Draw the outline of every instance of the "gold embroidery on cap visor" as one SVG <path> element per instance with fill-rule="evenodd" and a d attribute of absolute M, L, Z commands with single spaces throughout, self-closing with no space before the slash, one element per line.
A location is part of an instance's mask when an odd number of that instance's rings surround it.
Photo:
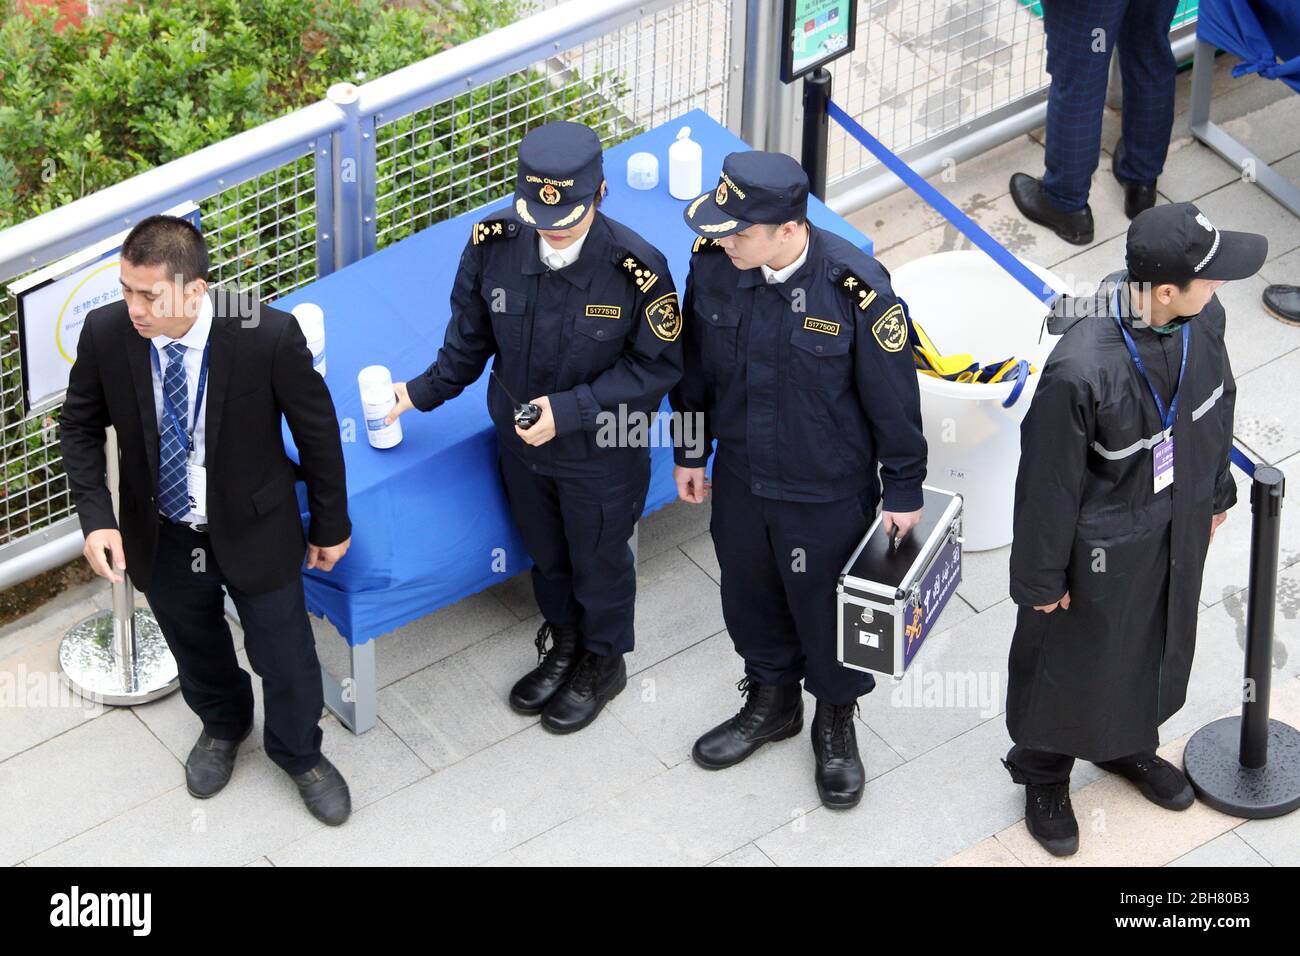
<path fill-rule="evenodd" d="M 579 220 L 584 214 L 587 208 L 585 204 L 579 204 L 572 212 L 561 219 L 552 224 L 552 228 L 558 228 L 567 226 Z"/>
<path fill-rule="evenodd" d="M 536 221 L 528 211 L 524 198 L 517 198 L 515 204 L 515 210 L 520 219 L 526 223 L 536 225 Z"/>
<path fill-rule="evenodd" d="M 671 342 L 675 341 L 681 332 L 682 321 L 676 293 L 669 292 L 655 300 L 646 306 L 645 313 L 649 326 L 656 336 L 664 341 Z"/>
<path fill-rule="evenodd" d="M 887 310 L 872 326 L 872 333 L 879 345 L 887 352 L 896 353 L 902 350 L 908 339 L 906 323 L 901 305 L 896 303 Z"/>
<path fill-rule="evenodd" d="M 704 232 L 719 232 L 733 229 L 739 225 L 738 220 L 730 219 L 721 223 L 715 224 L 697 224 L 696 228 Z M 687 211 L 687 218 L 693 221 L 700 206 L 711 194 L 705 193 L 693 200 Z M 720 185 L 719 190 L 725 187 Z"/>

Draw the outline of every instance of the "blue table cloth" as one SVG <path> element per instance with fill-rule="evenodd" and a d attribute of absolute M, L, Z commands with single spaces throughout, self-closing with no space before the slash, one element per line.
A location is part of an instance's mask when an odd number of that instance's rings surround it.
<path fill-rule="evenodd" d="M 525 570 L 531 565 L 510 515 L 496 467 L 497 444 L 486 406 L 487 373 L 456 399 L 427 414 L 412 412 L 402 416 L 403 442 L 389 450 L 376 450 L 367 441 L 357 385 L 357 371 L 372 363 L 388 366 L 397 382 L 409 379 L 427 367 L 443 342 L 454 273 L 474 222 L 507 205 L 507 198 L 425 230 L 280 299 L 275 305 L 286 310 L 308 301 L 325 311 L 327 381 L 343 431 L 352 540 L 349 552 L 331 573 L 304 572 L 308 610 L 331 621 L 352 645 L 361 644 Z M 750 147 L 698 109 L 605 151 L 605 171 L 610 190 L 601 211 L 633 228 L 665 254 L 680 295 L 684 288 L 694 236 L 681 219 L 685 201 L 674 200 L 667 191 L 667 148 L 684 124 L 703 149 L 703 189 L 715 185 L 725 154 Z M 652 448 L 652 475 L 646 506 L 647 513 L 675 499 L 670 447 Z M 661 182 L 654 190 L 638 191 L 626 185 L 627 158 L 641 150 L 659 156 Z M 871 252 L 869 240 L 817 201 L 810 200 L 809 219 Z M 296 450 L 286 426 L 286 446 L 296 461 Z M 306 520 L 305 494 L 299 484 L 300 503 Z"/>
<path fill-rule="evenodd" d="M 1244 61 L 1233 69 L 1233 76 L 1256 72 L 1268 79 L 1278 79 L 1300 93 L 1300 2 L 1296 0 L 1201 0 L 1197 24 L 1197 39 L 1237 55 Z"/>

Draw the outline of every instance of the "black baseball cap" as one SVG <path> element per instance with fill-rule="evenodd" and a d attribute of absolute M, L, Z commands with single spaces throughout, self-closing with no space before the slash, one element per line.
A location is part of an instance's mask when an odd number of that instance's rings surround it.
<path fill-rule="evenodd" d="M 750 150 L 728 154 L 725 158 L 717 187 L 693 199 L 684 210 L 684 219 L 693 232 L 709 238 L 719 238 L 736 233 L 755 223 L 777 224 L 806 216 L 809 182 L 805 171 L 791 156 L 781 153 Z"/>
<path fill-rule="evenodd" d="M 518 165 L 512 214 L 520 223 L 536 229 L 565 228 L 578 222 L 588 211 L 604 177 L 601 143 L 596 133 L 584 124 L 557 120 L 537 127 L 525 135 L 518 148 Z"/>
<path fill-rule="evenodd" d="M 1233 280 L 1246 278 L 1258 272 L 1266 259 L 1268 248 L 1267 238 L 1259 234 L 1219 230 L 1193 203 L 1186 202 L 1154 206 L 1142 212 L 1133 220 L 1128 231 L 1126 257 L 1130 278 L 1139 282 L 1184 284 L 1191 279 Z"/>

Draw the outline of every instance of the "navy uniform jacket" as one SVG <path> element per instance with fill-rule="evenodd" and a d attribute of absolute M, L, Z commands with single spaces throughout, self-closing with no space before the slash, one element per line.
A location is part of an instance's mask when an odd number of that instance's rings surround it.
<path fill-rule="evenodd" d="M 638 465 L 648 453 L 648 447 L 599 447 L 596 440 L 601 411 L 654 412 L 682 372 L 681 314 L 665 258 L 652 246 L 621 223 L 597 212 L 577 261 L 553 273 L 539 258 L 537 233 L 504 216 L 478 222 L 463 253 L 451 297 L 452 315 L 437 360 L 420 376 L 406 383 L 413 406 L 425 412 L 452 398 L 480 377 L 489 358 L 497 355 L 487 400 L 502 448 L 524 460 L 536 473 L 564 477 L 611 476 Z M 506 391 L 521 403 L 549 395 L 557 436 L 540 447 L 530 447 L 515 434 L 514 405 Z"/>
<path fill-rule="evenodd" d="M 702 455 L 677 441 L 676 463 L 686 467 L 703 467 L 716 437 L 721 455 L 742 470 L 755 496 L 789 501 L 831 501 L 854 495 L 876 482 L 879 461 L 885 510 L 907 512 L 922 508 L 927 448 L 921 425 L 917 379 L 906 319 L 882 265 L 846 240 L 809 224 L 811 243 L 805 263 L 786 282 L 768 285 L 761 269 L 738 270 L 713 239 L 697 239 L 685 291 L 685 373 L 672 398 L 674 411 L 703 413 L 705 426 Z"/>

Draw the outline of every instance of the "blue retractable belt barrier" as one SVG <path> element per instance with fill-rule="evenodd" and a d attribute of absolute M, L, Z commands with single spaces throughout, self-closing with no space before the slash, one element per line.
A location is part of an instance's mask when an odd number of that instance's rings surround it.
<path fill-rule="evenodd" d="M 833 118 L 865 148 L 928 204 L 937 211 L 1032 294 L 1049 307 L 1061 294 L 1046 285 L 1043 281 L 973 220 L 931 185 L 905 162 L 866 130 L 833 101 L 827 103 L 828 115 Z M 1002 404 L 1008 408 L 1019 398 L 1028 375 L 1027 363 L 1022 361 L 1022 369 L 1011 392 Z M 1231 462 L 1252 477 L 1256 464 L 1234 445 L 1231 451 Z"/>

